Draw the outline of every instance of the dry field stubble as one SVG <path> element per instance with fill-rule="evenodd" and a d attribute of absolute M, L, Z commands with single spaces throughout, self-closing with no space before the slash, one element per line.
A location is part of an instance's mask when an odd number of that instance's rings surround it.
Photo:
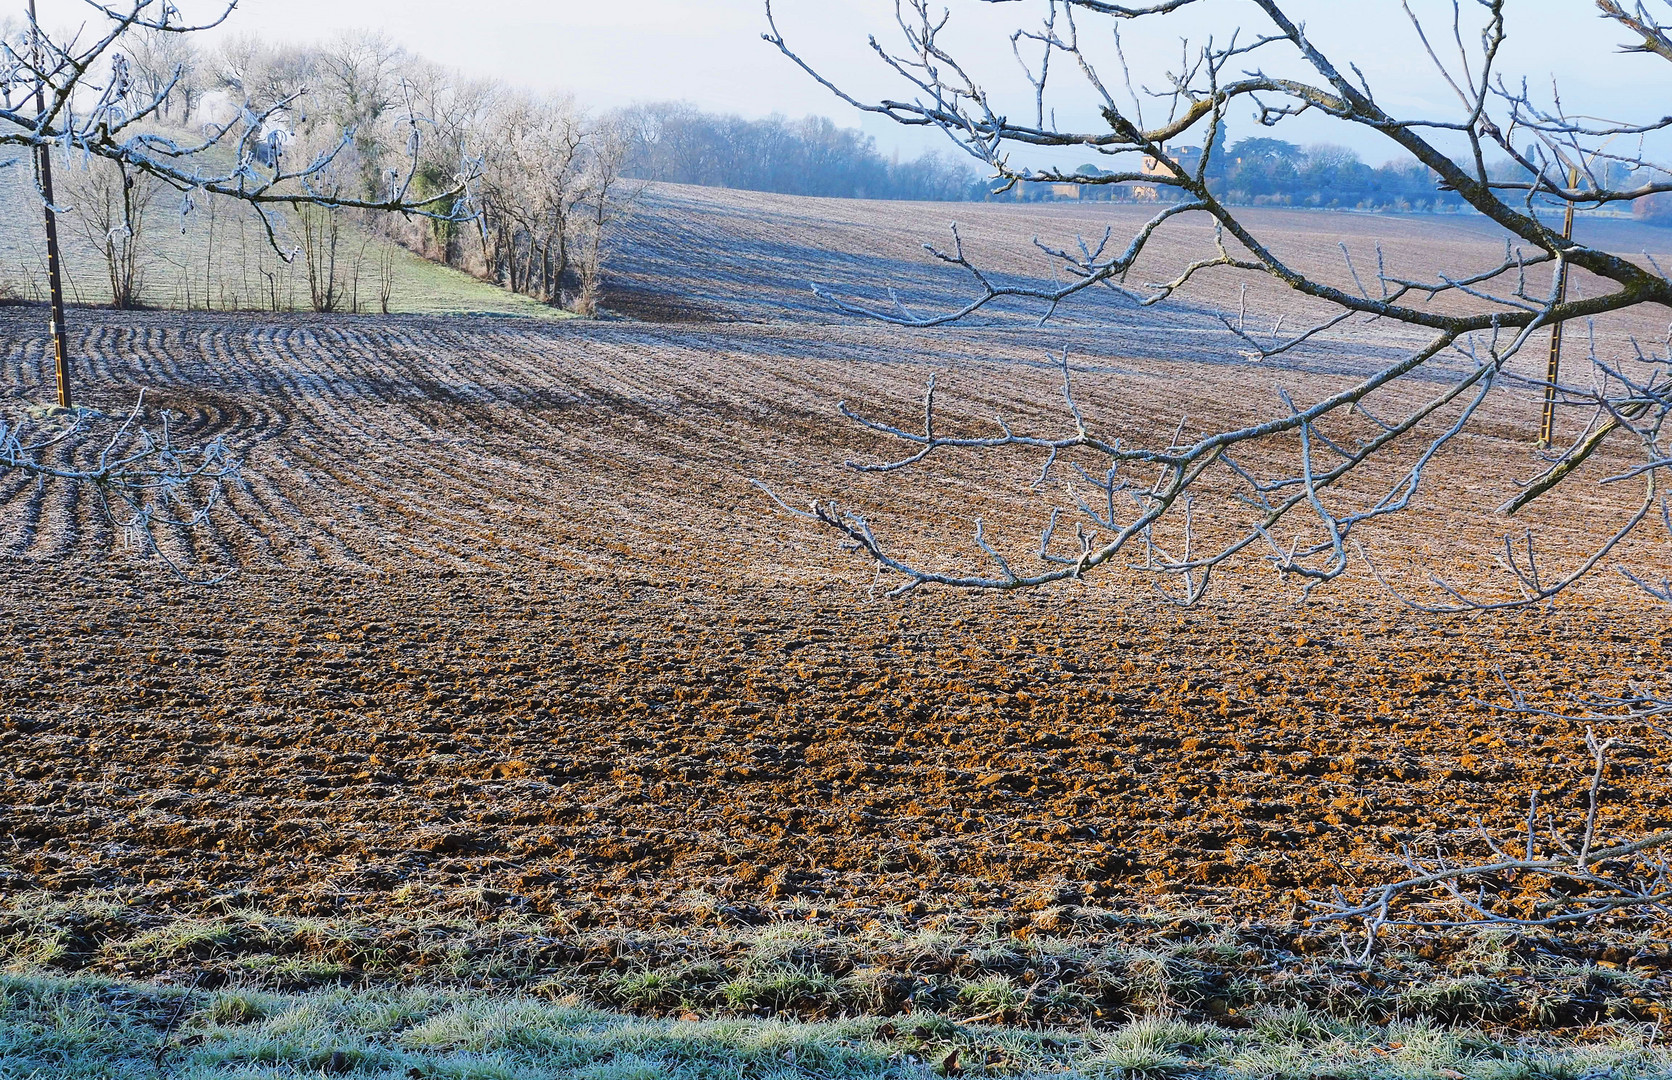
<path fill-rule="evenodd" d="M 928 592 L 893 601 L 828 537 L 779 516 L 749 481 L 760 478 L 790 501 L 839 493 L 918 558 L 971 564 L 967 519 L 980 513 L 1004 542 L 1026 551 L 1042 518 L 1029 487 L 1039 462 L 997 455 L 945 460 L 901 477 L 852 476 L 840 460 L 887 450 L 835 414 L 839 398 L 910 423 L 926 376 L 940 371 L 948 425 L 981 426 L 995 413 L 1061 430 L 1060 379 L 1046 352 L 1069 344 L 1087 418 L 1145 440 L 1246 420 L 1273 407 L 1275 385 L 1316 397 L 1402 342 L 1338 335 L 1280 364 L 1243 364 L 1197 298 L 1160 310 L 1095 299 L 1041 332 L 1015 314 L 962 330 L 902 332 L 830 317 L 800 283 L 881 274 L 927 295 L 953 296 L 958 280 L 911 257 L 910 244 L 938 238 L 923 208 L 675 190 L 651 191 L 615 264 L 618 305 L 644 318 L 550 325 L 518 320 L 78 313 L 74 346 L 89 401 L 115 410 L 142 387 L 193 436 L 224 434 L 246 460 L 246 478 L 208 535 L 171 538 L 185 554 L 241 571 L 213 590 L 181 586 L 112 537 L 87 492 L 10 482 L 0 493 L 0 768 L 0 888 L 69 898 L 108 890 L 171 911 L 214 902 L 278 913 L 388 915 L 428 890 L 461 891 L 582 926 L 677 924 L 696 889 L 741 917 L 777 909 L 991 916 L 1023 926 L 1041 906 L 1183 903 L 1282 921 L 1308 895 L 1380 879 L 1395 846 L 1486 823 L 1511 828 L 1536 787 L 1545 807 L 1577 817 L 1584 774 L 1583 725 L 1495 712 L 1500 673 L 1536 697 L 1608 689 L 1665 672 L 1668 620 L 1606 573 L 1555 608 L 1446 620 L 1413 615 L 1358 570 L 1304 607 L 1254 559 L 1198 610 L 1171 609 L 1136 571 L 1014 597 Z M 1399 586 L 1419 591 L 1431 566 L 1486 590 L 1501 520 L 1484 513 L 1534 468 L 1530 392 L 1507 388 L 1453 448 L 1410 519 L 1366 538 Z M 1270 214 L 1322 266 L 1340 235 L 1387 238 L 1391 260 L 1492 259 L 1496 243 L 1468 222 Z M 1665 744 L 1630 730 L 1608 779 L 1608 834 L 1635 834 L 1672 814 Z M 1632 499 L 1591 483 L 1614 462 L 1596 461 L 1567 500 L 1528 511 L 1552 560 L 1574 559 Z M 1103 210 L 960 207 L 972 251 L 1024 266 L 1028 234 L 1089 230 Z M 5 396 L 37 401 L 47 385 L 39 312 L 0 311 Z M 1624 557 L 1664 568 L 1666 546 L 1642 543 Z"/>

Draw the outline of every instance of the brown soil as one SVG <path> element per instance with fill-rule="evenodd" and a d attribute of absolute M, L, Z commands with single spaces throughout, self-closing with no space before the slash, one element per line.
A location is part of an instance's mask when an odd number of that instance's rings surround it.
<path fill-rule="evenodd" d="M 968 518 L 981 513 L 1000 542 L 1025 553 L 1041 517 L 1029 485 L 1039 462 L 988 455 L 893 477 L 853 477 L 839 460 L 878 451 L 834 412 L 843 397 L 909 424 L 926 374 L 942 371 L 951 423 L 977 424 L 997 410 L 1039 427 L 1059 426 L 1057 374 L 1014 326 L 910 334 L 848 323 L 759 321 L 754 308 L 698 325 L 154 314 L 78 316 L 76 351 L 94 402 L 116 410 L 144 385 L 190 437 L 223 432 L 247 460 L 247 478 L 209 535 L 168 539 L 183 554 L 241 571 L 218 588 L 189 588 L 120 546 L 87 491 L 13 483 L 0 489 L 0 819 L 2 888 L 70 893 L 125 885 L 171 905 L 233 894 L 267 909 L 391 909 L 403 884 L 483 888 L 542 910 L 602 910 L 628 925 L 657 921 L 692 888 L 731 902 L 1010 911 L 1033 904 L 1170 895 L 1279 918 L 1298 898 L 1379 878 L 1399 844 L 1485 823 L 1512 829 L 1534 787 L 1551 810 L 1577 819 L 1584 774 L 1583 724 L 1496 712 L 1504 677 L 1541 700 L 1664 676 L 1669 620 L 1605 575 L 1556 609 L 1442 620 L 1410 613 L 1359 570 L 1304 607 L 1253 558 L 1202 609 L 1172 609 L 1135 570 L 1028 595 L 920 594 L 887 600 L 869 568 L 821 533 L 774 513 L 753 478 L 795 501 L 832 493 L 868 511 L 908 555 L 969 565 Z M 1283 369 L 1235 365 L 1133 324 L 1077 353 L 1088 416 L 1164 440 L 1183 411 L 1201 428 L 1271 408 L 1273 382 L 1307 395 L 1335 384 L 1388 342 L 1359 340 Z M 1486 589 L 1500 520 L 1481 514 L 1533 468 L 1525 438 L 1535 405 L 1510 391 L 1452 451 L 1408 524 L 1368 536 L 1398 584 L 1418 591 L 1433 566 Z M 1610 835 L 1664 825 L 1672 812 L 1666 743 L 1625 728 L 1608 784 Z M 1633 496 L 1588 484 L 1564 504 L 1529 512 L 1557 563 L 1600 536 Z M 0 369 L 14 398 L 41 396 L 45 339 L 34 312 L 0 313 Z M 681 324 L 719 299 L 660 304 Z M 1653 571 L 1665 552 L 1646 542 L 1622 554 Z"/>

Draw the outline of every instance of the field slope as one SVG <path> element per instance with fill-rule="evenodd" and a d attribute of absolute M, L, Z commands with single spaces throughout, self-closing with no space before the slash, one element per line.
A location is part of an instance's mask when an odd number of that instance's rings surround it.
<path fill-rule="evenodd" d="M 141 390 L 191 438 L 222 434 L 246 461 L 245 479 L 207 533 L 166 538 L 175 552 L 239 572 L 217 588 L 185 587 L 111 533 L 89 491 L 10 480 L 0 491 L 1 874 L 21 969 L 163 976 L 204 967 L 258 980 L 253 957 L 284 954 L 239 932 L 158 950 L 93 946 L 231 912 L 387 928 L 425 904 L 516 914 L 558 937 L 605 926 L 622 935 L 796 922 L 842 937 L 877 923 L 979 940 L 1165 911 L 1280 928 L 1277 952 L 1326 948 L 1292 921 L 1323 890 L 1375 881 L 1398 846 L 1519 820 L 1531 789 L 1558 815 L 1581 812 L 1583 724 L 1497 712 L 1503 675 L 1540 699 L 1664 673 L 1667 620 L 1606 577 L 1549 613 L 1438 621 L 1413 614 L 1360 572 L 1303 607 L 1255 560 L 1202 609 L 1172 609 L 1136 571 L 1024 596 L 882 595 L 871 568 L 773 507 L 753 480 L 795 501 L 840 494 L 919 558 L 973 566 L 969 518 L 1018 551 L 1035 544 L 1034 460 L 978 457 L 887 479 L 853 474 L 840 463 L 882 450 L 835 411 L 840 399 L 909 425 L 927 377 L 938 374 L 951 423 L 976 427 L 998 411 L 1036 429 L 1061 430 L 1058 348 L 1069 347 L 1088 418 L 1145 437 L 1269 413 L 1278 384 L 1308 396 L 1366 369 L 1405 341 L 1338 335 L 1275 368 L 1240 362 L 1206 292 L 1154 310 L 1106 295 L 1041 331 L 1014 309 L 960 330 L 898 331 L 833 315 L 807 282 L 949 301 L 961 283 L 916 251 L 957 214 L 972 248 L 1021 275 L 1050 275 L 1028 240 L 1096 229 L 1098 210 L 845 203 L 660 187 L 646 192 L 613 260 L 609 317 L 599 321 L 77 311 L 71 339 L 86 399 L 116 413 Z M 1368 537 L 1396 581 L 1417 589 L 1440 561 L 1487 588 L 1500 523 L 1481 515 L 1530 470 L 1535 401 L 1505 390 L 1420 502 L 1412 528 Z M 1392 259 L 1491 258 L 1498 241 L 1470 222 L 1272 214 L 1301 255 L 1325 264 L 1339 235 L 1385 243 Z M 1630 835 L 1672 814 L 1665 744 L 1623 731 L 1606 831 Z M 0 410 L 42 400 L 50 380 L 40 311 L 0 308 Z M 1553 558 L 1569 557 L 1622 507 L 1610 488 L 1583 486 L 1573 503 L 1529 512 Z M 326 980 L 370 977 L 373 952 L 298 945 Z M 1665 990 L 1663 969 L 1639 965 L 1621 1016 Z M 1608 993 L 1574 990 L 1563 1024 L 1604 1019 Z M 585 961 L 557 952 L 521 967 L 521 987 Z M 1023 1015 L 997 990 L 997 1002 L 962 1014 Z M 1597 943 L 1569 959 L 1613 963 Z M 774 1012 L 770 994 L 733 1003 Z"/>

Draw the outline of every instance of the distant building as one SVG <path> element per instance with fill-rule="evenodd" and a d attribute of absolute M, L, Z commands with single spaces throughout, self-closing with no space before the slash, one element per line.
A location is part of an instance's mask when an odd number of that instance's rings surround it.
<path fill-rule="evenodd" d="M 1201 163 L 1203 152 L 1201 148 L 1192 146 L 1183 146 L 1164 153 L 1167 161 L 1187 172 L 1193 172 Z M 1154 156 L 1144 156 L 1140 170 L 1144 175 L 1170 177 L 1174 176 L 1174 168 Z M 1160 200 L 1162 186 L 1139 184 L 1132 187 L 1132 196 L 1137 199 Z"/>
<path fill-rule="evenodd" d="M 1056 183 L 1049 185 L 1048 189 L 1050 196 L 1055 199 L 1074 200 L 1080 199 L 1082 195 L 1082 185 L 1071 183 Z"/>

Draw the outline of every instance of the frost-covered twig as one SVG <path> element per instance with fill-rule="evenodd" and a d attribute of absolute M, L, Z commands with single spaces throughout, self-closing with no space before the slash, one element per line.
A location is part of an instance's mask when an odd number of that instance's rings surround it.
<path fill-rule="evenodd" d="M 231 570 L 199 577 L 158 542 L 159 528 L 191 530 L 206 526 L 229 485 L 238 481 L 241 465 L 221 439 L 184 447 L 175 445 L 170 414 L 164 410 L 155 429 L 144 426 L 145 409 L 143 392 L 130 412 L 103 437 L 94 430 L 103 415 L 89 409 L 57 410 L 42 421 L 0 419 L 0 475 L 20 474 L 40 484 L 59 483 L 90 486 L 111 523 L 125 537 L 159 556 L 174 575 L 194 584 L 212 584 L 223 580 Z"/>
<path fill-rule="evenodd" d="M 1329 55 L 1280 0 L 1254 0 L 1245 22 L 1226 11 L 1207 40 L 1189 43 L 1161 89 L 1137 91 L 1127 60 L 1146 28 L 1159 52 L 1177 14 L 1198 0 L 1126 6 L 1095 0 L 1044 0 L 1042 21 L 1009 39 L 1026 75 L 1026 94 L 1012 101 L 954 48 L 953 14 L 925 0 L 897 3 L 898 48 L 871 38 L 872 49 L 906 94 L 869 102 L 846 92 L 794 48 L 768 2 L 766 42 L 849 105 L 905 125 L 937 129 L 990 170 L 1001 190 L 1038 182 L 1142 193 L 1156 208 L 1124 243 L 1108 228 L 1100 240 L 1038 246 L 1066 272 L 1066 283 L 1001 280 L 971 252 L 955 226 L 952 247 L 929 255 L 969 277 L 971 296 L 938 312 L 900 298 L 885 306 L 852 299 L 857 290 L 815 289 L 841 311 L 902 326 L 935 327 L 965 320 L 1001 300 L 1033 300 L 1046 320 L 1076 295 L 1101 286 L 1149 307 L 1216 278 L 1240 290 L 1239 313 L 1224 318 L 1227 352 L 1258 363 L 1334 337 L 1393 323 L 1426 331 L 1427 343 L 1342 390 L 1308 403 L 1279 392 L 1280 408 L 1242 426 L 1209 431 L 1185 446 L 1157 446 L 1159 431 L 1098 431 L 1072 403 L 1070 433 L 1018 432 L 1001 418 L 998 434 L 913 431 L 843 406 L 844 415 L 908 448 L 899 458 L 858 467 L 892 472 L 949 452 L 1007 449 L 1044 454 L 1041 482 L 1058 473 L 1066 498 L 1042 507 L 1037 571 L 1000 552 L 984 527 L 974 554 L 1001 573 L 932 571 L 894 553 L 860 513 L 823 498 L 809 514 L 900 578 L 897 593 L 926 584 L 1009 590 L 1084 576 L 1133 547 L 1170 598 L 1194 604 L 1214 569 L 1240 553 L 1257 549 L 1305 595 L 1346 571 L 1362 525 L 1404 513 L 1494 388 L 1529 385 L 1509 365 L 1552 328 L 1646 305 L 1672 307 L 1672 281 L 1647 254 L 1640 261 L 1560 235 L 1541 216 L 1540 205 L 1619 206 L 1672 192 L 1672 162 L 1652 160 L 1644 135 L 1672 129 L 1672 117 L 1609 121 L 1566 114 L 1555 91 L 1546 102 L 1505 76 L 1503 47 L 1520 0 L 1481 0 L 1474 29 L 1456 5 L 1449 30 L 1460 56 L 1443 60 L 1415 14 L 1410 49 L 1455 102 L 1449 116 L 1407 115 L 1380 98 L 1353 59 Z M 1390 140 L 1413 164 L 1509 235 L 1500 259 L 1418 275 L 1393 271 L 1378 248 L 1374 268 L 1343 245 L 1343 272 L 1332 276 L 1284 256 L 1260 223 L 1227 200 L 1219 172 L 1228 115 L 1247 106 L 1271 129 L 1303 113 Z M 1577 441 L 1552 457 L 1501 509 L 1512 514 L 1571 483 L 1604 446 L 1630 449 L 1637 463 L 1602 482 L 1642 482 L 1645 500 L 1606 527 L 1590 554 L 1554 572 L 1507 538 L 1503 563 L 1515 595 L 1478 599 L 1435 574 L 1438 601 L 1410 601 L 1425 610 L 1456 611 L 1542 604 L 1601 565 L 1652 519 L 1672 457 L 1665 424 L 1672 411 L 1672 355 L 1598 356 L 1593 345 L 1590 386 L 1564 381 L 1554 390 L 1563 409 L 1597 417 Z M 1286 333 L 1280 317 L 1266 333 L 1250 326 L 1246 287 L 1261 278 L 1330 310 Z M 1167 257 L 1158 243 L 1189 218 L 1213 224 L 1213 246 L 1170 277 L 1136 282 L 1134 271 Z M 1604 2 L 1602 16 L 1640 37 L 1643 50 L 1672 61 L 1664 30 L 1643 12 Z M 1072 148 L 1110 160 L 1110 170 L 1034 169 L 1021 157 L 1040 149 Z M 1371 466 L 1403 454 L 1410 464 L 1368 498 L 1337 494 Z M 1082 25 L 1097 18 L 1117 29 L 1118 78 L 1103 73 Z M 1230 522 L 1197 493 L 1235 488 Z M 1562 283 L 1581 270 L 1600 285 L 1587 296 L 1568 295 Z M 1060 114 L 1101 113 L 1103 126 L 1059 126 Z M 1672 601 L 1672 587 L 1621 568 L 1648 592 Z M 1065 514 L 1078 517 L 1072 549 L 1056 548 Z M 1283 460 L 1266 476 L 1255 462 L 1275 447 Z"/>
<path fill-rule="evenodd" d="M 134 78 L 127 52 L 136 34 L 189 35 L 218 27 L 234 13 L 236 0 L 222 0 L 214 18 L 189 23 L 170 0 L 124 0 L 119 4 L 91 4 L 97 15 L 92 25 L 62 41 L 30 21 L 18 37 L 0 40 L 0 145 L 60 151 L 109 160 L 176 190 L 188 210 L 206 195 L 229 197 L 255 207 L 282 255 L 268 210 L 277 207 L 315 206 L 385 212 L 455 221 L 471 216 L 468 198 L 475 171 L 471 160 L 461 161 L 456 181 L 438 191 L 417 190 L 418 134 L 425 129 L 424 117 L 410 115 L 407 167 L 383 170 L 392 182 L 374 189 L 352 190 L 334 180 L 339 160 L 356 147 L 356 129 L 342 130 L 293 164 L 285 151 L 292 137 L 287 123 L 302 101 L 299 94 L 259 103 L 246 100 L 224 121 L 206 123 L 201 136 L 186 136 L 157 122 L 183 74 L 179 69 L 159 87 Z"/>
<path fill-rule="evenodd" d="M 1355 900 L 1338 891 L 1332 900 L 1316 902 L 1312 923 L 1361 925 L 1364 939 L 1354 952 L 1357 963 L 1368 963 L 1374 954 L 1382 931 L 1392 926 L 1437 929 L 1492 926 L 1547 927 L 1589 922 L 1623 912 L 1660 920 L 1672 914 L 1672 876 L 1665 852 L 1672 848 L 1672 831 L 1661 830 L 1635 839 L 1608 843 L 1601 842 L 1601 792 L 1613 740 L 1598 739 L 1589 728 L 1585 740 L 1593 761 L 1584 824 L 1575 835 L 1565 835 L 1548 815 L 1541 824 L 1536 790 L 1531 796 L 1524 831 L 1512 845 L 1481 829 L 1480 839 L 1492 857 L 1472 862 L 1442 848 L 1426 858 L 1407 847 L 1401 861 L 1410 875 L 1396 881 L 1369 887 Z"/>

